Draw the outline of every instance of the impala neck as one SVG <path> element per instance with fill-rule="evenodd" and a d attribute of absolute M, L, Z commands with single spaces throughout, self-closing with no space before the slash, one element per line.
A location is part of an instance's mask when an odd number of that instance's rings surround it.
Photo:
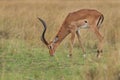
<path fill-rule="evenodd" d="M 53 41 L 54 45 L 54 46 L 56 49 L 63 40 L 69 33 L 69 31 L 68 31 L 66 26 L 64 25 L 62 25 L 59 31 L 55 37 Z"/>

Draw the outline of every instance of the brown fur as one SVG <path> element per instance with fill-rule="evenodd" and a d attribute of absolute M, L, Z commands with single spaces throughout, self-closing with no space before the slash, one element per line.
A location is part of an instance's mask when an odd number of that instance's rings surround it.
<path fill-rule="evenodd" d="M 79 28 L 87 23 L 89 27 L 97 36 L 100 42 L 98 50 L 102 50 L 102 45 L 101 45 L 103 40 L 103 36 L 101 35 L 97 26 L 98 23 L 96 22 L 99 22 L 99 18 L 102 16 L 103 18 L 103 14 L 102 14 L 96 10 L 87 9 L 83 9 L 78 11 L 70 13 L 69 13 L 67 17 L 65 19 L 60 29 L 55 37 L 53 41 L 51 41 L 47 46 L 51 46 L 54 48 L 50 49 L 49 47 L 50 53 L 52 55 L 53 55 L 56 49 L 62 41 L 67 35 L 71 33 L 71 41 L 70 45 L 71 44 L 70 50 L 70 54 L 71 56 L 74 42 L 75 35 L 76 33 L 81 47 L 83 51 L 84 54 L 85 52 L 85 51 L 83 47 L 82 48 L 82 43 L 80 37 L 80 33 L 79 35 L 78 28 Z M 57 39 L 55 43 L 54 41 L 57 37 Z"/>

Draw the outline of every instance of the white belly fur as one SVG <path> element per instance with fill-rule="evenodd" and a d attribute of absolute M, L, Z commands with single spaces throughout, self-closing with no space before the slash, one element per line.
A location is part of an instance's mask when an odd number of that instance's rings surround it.
<path fill-rule="evenodd" d="M 79 25 L 80 29 L 84 29 L 89 28 L 88 23 L 83 24 L 85 25 L 80 26 Z"/>

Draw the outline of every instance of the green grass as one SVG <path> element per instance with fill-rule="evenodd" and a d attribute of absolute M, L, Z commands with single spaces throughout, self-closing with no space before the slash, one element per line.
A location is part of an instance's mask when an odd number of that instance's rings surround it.
<path fill-rule="evenodd" d="M 56 54 L 54 57 L 49 56 L 49 54 L 46 48 L 44 47 L 31 47 L 23 41 L 17 40 L 18 39 L 14 39 L 12 40 L 3 40 L 4 44 L 5 45 L 0 48 L 0 75 L 1 79 L 0 80 L 96 80 L 100 77 L 103 79 L 101 80 L 106 80 L 106 77 L 107 79 L 109 75 L 107 71 L 107 66 L 109 66 L 109 64 L 107 64 L 107 58 L 104 57 L 108 56 L 108 53 L 104 54 L 104 55 L 101 59 L 97 59 L 95 55 L 96 55 L 94 51 L 87 51 L 87 55 L 86 58 L 83 58 L 81 50 L 77 47 L 74 48 L 74 53 L 72 58 L 67 57 L 68 51 L 67 47 L 66 49 L 61 46 L 57 49 Z M 116 65 L 117 68 L 115 68 L 120 70 L 120 68 L 117 66 L 120 66 L 120 65 Z"/>

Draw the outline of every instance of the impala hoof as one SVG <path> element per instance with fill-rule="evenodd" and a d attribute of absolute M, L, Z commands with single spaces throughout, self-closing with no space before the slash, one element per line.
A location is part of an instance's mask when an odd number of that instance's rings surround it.
<path fill-rule="evenodd" d="M 100 59 L 101 57 L 101 55 L 99 54 L 97 54 L 97 58 Z"/>
<path fill-rule="evenodd" d="M 83 54 L 83 58 L 86 58 L 86 54 Z"/>
<path fill-rule="evenodd" d="M 67 55 L 67 57 L 72 57 L 72 54 L 68 54 L 70 55 Z"/>

